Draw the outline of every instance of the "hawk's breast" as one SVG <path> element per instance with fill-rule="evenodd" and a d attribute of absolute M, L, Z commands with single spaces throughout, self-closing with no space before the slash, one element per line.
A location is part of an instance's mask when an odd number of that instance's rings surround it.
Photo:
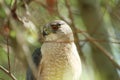
<path fill-rule="evenodd" d="M 44 43 L 41 48 L 43 58 L 42 56 L 42 69 L 40 75 L 41 80 L 78 80 L 81 72 L 81 65 L 78 53 L 76 49 L 76 47 L 74 43 L 72 42 L 70 43 Z"/>

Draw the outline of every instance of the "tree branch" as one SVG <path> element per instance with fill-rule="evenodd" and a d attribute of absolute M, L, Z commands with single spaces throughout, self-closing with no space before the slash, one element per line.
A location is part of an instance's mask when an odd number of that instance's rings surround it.
<path fill-rule="evenodd" d="M 10 60 L 9 48 L 9 44 L 8 40 L 9 42 L 9 37 L 7 35 L 7 41 L 6 39 L 7 43 L 7 51 L 8 55 L 7 53 L 8 61 L 8 67 L 9 73 L 11 73 L 11 69 Z"/>
<path fill-rule="evenodd" d="M 68 10 L 70 21 L 71 19 L 71 26 L 73 27 L 70 27 L 74 30 L 72 31 L 77 31 L 77 29 L 74 23 L 74 19 L 72 13 L 69 2 L 69 0 L 65 0 L 65 3 Z M 75 41 L 77 48 L 77 49 L 83 61 L 84 59 L 85 61 L 85 56 L 84 56 L 82 51 L 81 50 L 80 44 L 79 43 L 79 39 L 77 33 L 74 32 L 74 36 L 76 40 L 76 43 Z"/>
<path fill-rule="evenodd" d="M 107 58 L 111 61 L 114 66 L 120 70 L 120 66 L 114 59 L 106 49 L 105 49 L 99 44 L 95 41 L 92 40 L 93 38 L 89 36 L 90 37 L 87 37 L 90 42 L 95 45 L 98 49 L 102 51 Z"/>
<path fill-rule="evenodd" d="M 101 50 L 106 57 L 111 61 L 114 66 L 120 70 L 120 66 L 114 59 L 107 50 L 102 47 L 96 40 L 95 42 L 95 39 L 90 36 L 86 35 L 87 34 L 82 33 L 88 40 L 89 41 L 93 44 L 100 50 Z"/>
<path fill-rule="evenodd" d="M 13 74 L 11 73 L 9 73 L 9 71 L 0 65 L 0 70 L 2 70 L 4 72 L 10 77 L 14 80 L 17 80 Z"/>
<path fill-rule="evenodd" d="M 83 34 L 87 39 L 99 49 L 103 52 L 103 53 L 112 63 L 116 68 L 120 69 L 120 65 L 116 63 L 116 62 L 112 56 L 111 56 L 109 52 L 108 52 L 99 44 L 95 41 L 94 40 L 96 39 L 91 38 L 93 37 L 88 36 L 85 34 Z M 70 5 L 68 0 L 65 0 L 66 6 L 68 8 L 69 16 L 71 20 L 71 25 L 73 29 L 73 31 L 78 31 L 75 26 L 74 21 L 74 17 L 73 19 L 71 8 L 70 10 Z M 76 44 L 79 50 L 80 49 L 81 49 L 80 45 L 79 44 L 79 40 L 78 42 L 79 39 L 77 33 L 74 33 L 74 35 L 77 41 L 76 40 Z M 78 51 L 81 52 L 80 50 Z M 82 32 L 81 30 L 80 32 Z M 82 56 L 83 56 L 83 55 L 82 54 Z"/>
<path fill-rule="evenodd" d="M 60 14 L 58 4 L 58 0 L 56 0 L 56 12 L 60 19 L 64 20 L 67 24 L 71 24 L 64 18 L 66 17 L 64 17 Z"/>

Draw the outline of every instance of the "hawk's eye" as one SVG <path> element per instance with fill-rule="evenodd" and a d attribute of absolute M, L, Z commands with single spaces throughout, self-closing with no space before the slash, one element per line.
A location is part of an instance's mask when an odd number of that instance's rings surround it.
<path fill-rule="evenodd" d="M 52 24 L 51 26 L 53 30 L 58 30 L 61 25 L 62 24 Z"/>

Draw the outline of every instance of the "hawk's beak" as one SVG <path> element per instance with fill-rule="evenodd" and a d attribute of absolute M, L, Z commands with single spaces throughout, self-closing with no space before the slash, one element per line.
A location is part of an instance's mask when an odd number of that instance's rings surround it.
<path fill-rule="evenodd" d="M 42 33 L 44 37 L 45 36 L 48 35 L 53 32 L 52 31 L 52 30 L 49 26 L 45 26 Z"/>
<path fill-rule="evenodd" d="M 49 35 L 48 34 L 48 32 L 47 34 L 44 30 L 42 34 L 43 34 L 43 36 Z"/>

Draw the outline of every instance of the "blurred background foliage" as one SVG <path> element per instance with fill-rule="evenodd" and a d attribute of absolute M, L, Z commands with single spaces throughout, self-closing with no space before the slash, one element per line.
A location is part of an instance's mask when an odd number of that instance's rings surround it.
<path fill-rule="evenodd" d="M 57 19 L 61 19 L 65 21 L 70 25 L 73 30 L 75 38 L 75 41 L 81 57 L 83 66 L 83 70 L 82 75 L 80 80 L 120 80 L 120 26 L 120 0 L 0 0 L 0 80 L 25 80 L 26 76 L 26 69 L 31 60 L 31 55 L 35 48 L 37 48 L 41 46 L 41 41 L 40 43 L 41 37 L 41 31 L 40 31 L 45 24 L 53 20 Z"/>

